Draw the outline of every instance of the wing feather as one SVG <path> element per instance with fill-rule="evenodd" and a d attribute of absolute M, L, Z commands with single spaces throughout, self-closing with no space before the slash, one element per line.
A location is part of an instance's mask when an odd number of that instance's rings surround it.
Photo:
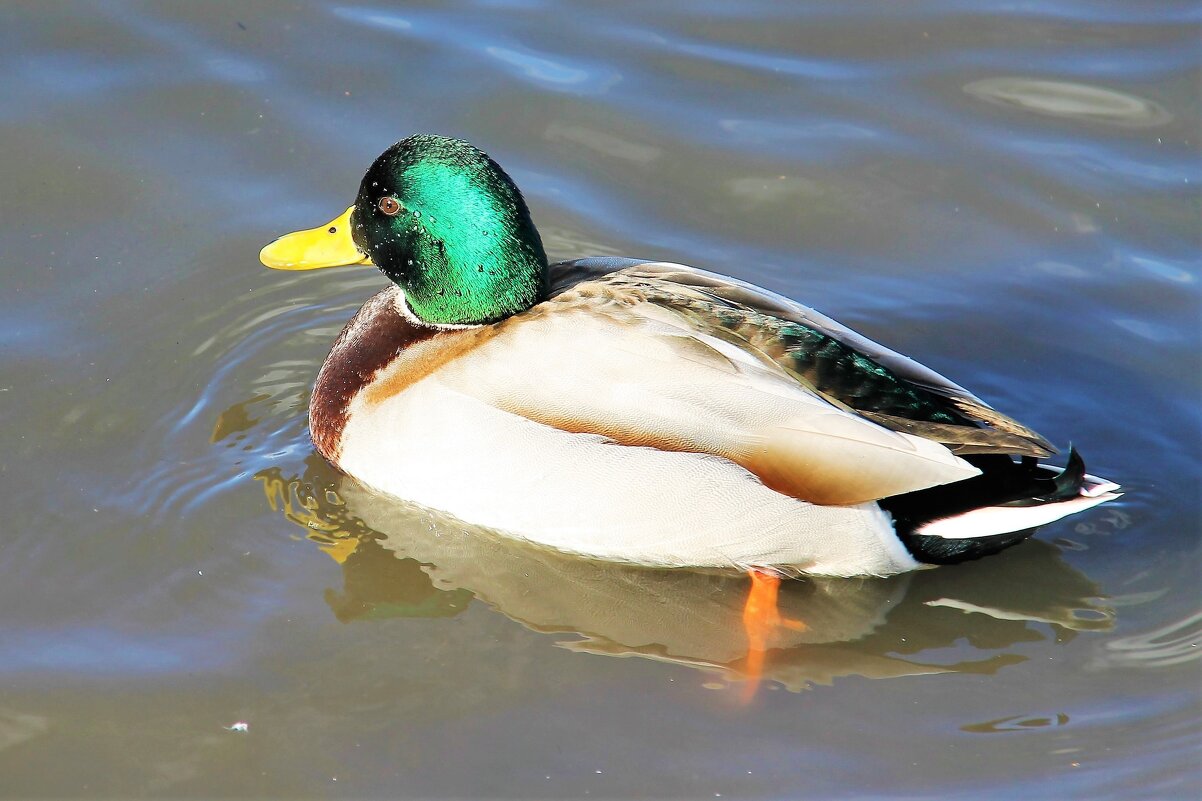
<path fill-rule="evenodd" d="M 940 442 L 958 453 L 998 453 L 1042 457 L 1055 453 L 1055 449 L 1043 436 L 994 409 L 961 386 L 916 361 L 883 346 L 793 300 L 740 281 L 682 265 L 618 259 L 585 259 L 553 267 L 553 283 L 563 293 L 581 282 L 611 282 L 645 302 L 665 306 L 691 318 L 697 328 L 734 342 L 763 359 L 774 361 L 798 382 L 837 405 L 887 428 Z"/>
<path fill-rule="evenodd" d="M 823 504 L 854 504 L 972 477 L 980 471 L 937 443 L 889 430 L 831 404 L 784 373 L 779 367 L 715 339 L 696 335 L 692 320 L 668 314 L 622 287 L 587 281 L 574 293 L 561 294 L 517 325 L 506 326 L 474 349 L 444 366 L 433 378 L 456 391 L 473 396 L 503 410 L 569 432 L 604 436 L 618 445 L 712 454 L 739 464 L 770 487 L 797 498 Z"/>

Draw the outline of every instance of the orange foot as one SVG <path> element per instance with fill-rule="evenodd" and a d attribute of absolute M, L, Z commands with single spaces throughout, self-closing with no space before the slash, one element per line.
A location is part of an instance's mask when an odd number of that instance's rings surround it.
<path fill-rule="evenodd" d="M 804 631 L 807 627 L 803 622 L 781 617 L 778 607 L 780 576 L 755 570 L 750 570 L 751 587 L 744 607 L 743 621 L 748 641 L 748 653 L 746 661 L 746 682 L 742 697 L 743 703 L 749 703 L 756 695 L 763 673 L 766 652 L 770 641 L 778 628 L 784 628 L 795 631 Z"/>

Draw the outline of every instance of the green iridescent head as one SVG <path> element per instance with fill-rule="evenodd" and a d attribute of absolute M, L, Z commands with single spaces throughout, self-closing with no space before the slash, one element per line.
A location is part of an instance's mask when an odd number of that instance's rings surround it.
<path fill-rule="evenodd" d="M 353 241 L 383 272 L 403 289 L 412 312 L 422 320 L 438 324 L 471 324 L 492 322 L 526 310 L 545 297 L 547 261 L 540 238 L 519 190 L 501 167 L 479 149 L 463 141 L 430 135 L 415 135 L 396 143 L 375 160 L 361 183 L 351 219 Z"/>
<path fill-rule="evenodd" d="M 433 135 L 414 135 L 395 144 L 376 159 L 363 179 L 354 205 L 325 226 L 286 235 L 265 247 L 259 255 L 264 264 L 275 269 L 302 270 L 370 261 L 403 290 L 410 309 L 420 319 L 431 324 L 462 325 L 490 323 L 526 310 L 546 297 L 546 259 L 541 240 L 518 188 L 494 160 L 467 142 Z"/>

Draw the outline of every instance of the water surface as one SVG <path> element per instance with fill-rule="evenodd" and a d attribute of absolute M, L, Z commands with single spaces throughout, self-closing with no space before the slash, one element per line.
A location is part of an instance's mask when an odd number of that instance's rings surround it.
<path fill-rule="evenodd" d="M 68 796 L 895 798 L 899 797 L 1178 798 L 1199 793 L 1199 427 L 1200 132 L 1198 14 L 1195 3 L 974 2 L 561 4 L 497 0 L 473 3 L 8 3 L 0 12 L 0 138 L 6 174 L 0 194 L 0 472 L 7 514 L 0 538 L 0 796 Z M 684 262 L 752 281 L 804 301 L 946 373 L 1063 446 L 1073 441 L 1094 471 L 1126 486 L 1124 499 L 1045 528 L 1036 539 L 990 560 L 883 580 L 793 582 L 782 605 L 810 628 L 782 635 L 752 706 L 739 705 L 745 650 L 737 619 L 747 583 L 735 576 L 602 566 L 515 545 L 422 510 L 382 502 L 333 472 L 311 449 L 304 415 L 310 384 L 337 330 L 384 279 L 371 269 L 283 275 L 259 267 L 257 249 L 276 234 L 325 221 L 348 204 L 368 163 L 393 140 L 420 131 L 467 137 L 494 156 L 523 188 L 552 259 L 615 253 Z"/>

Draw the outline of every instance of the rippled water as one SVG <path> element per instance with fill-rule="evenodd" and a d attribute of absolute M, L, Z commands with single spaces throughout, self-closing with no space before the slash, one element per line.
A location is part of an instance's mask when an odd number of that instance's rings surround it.
<path fill-rule="evenodd" d="M 1031 2 L 563 4 L 499 0 L 474 3 L 9 3 L 0 10 L 1 109 L 0 474 L 7 510 L 0 540 L 0 796 L 703 797 L 1194 797 L 1200 790 L 1199 418 L 1200 128 L 1196 3 Z M 989 560 L 884 580 L 792 582 L 782 605 L 809 628 L 784 634 L 768 657 L 768 685 L 751 706 L 739 705 L 745 653 L 738 617 L 747 584 L 739 577 L 597 565 L 518 546 L 415 509 L 381 502 L 332 471 L 309 446 L 304 410 L 311 381 L 339 327 L 384 280 L 369 269 L 286 275 L 261 270 L 256 251 L 275 234 L 324 221 L 349 203 L 365 167 L 386 145 L 416 130 L 463 136 L 489 151 L 523 187 L 553 259 L 613 253 L 681 261 L 747 279 L 800 299 L 941 370 L 1064 446 L 1072 439 L 1095 472 L 1125 484 L 1124 499 L 1046 528 L 1036 539 Z"/>

